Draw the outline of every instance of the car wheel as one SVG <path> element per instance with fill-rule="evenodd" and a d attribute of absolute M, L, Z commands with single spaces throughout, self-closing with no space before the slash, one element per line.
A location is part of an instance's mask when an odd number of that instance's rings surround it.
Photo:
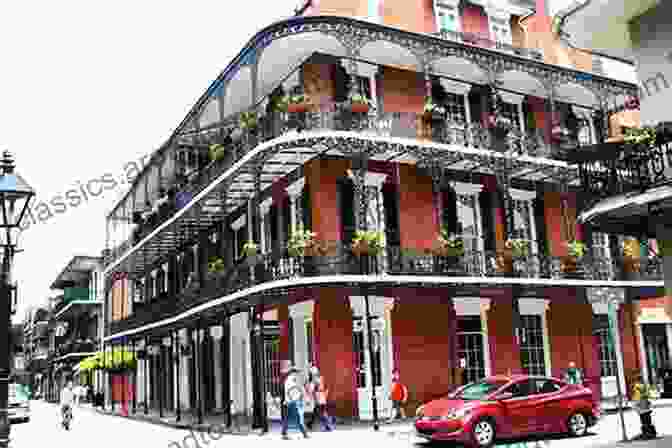
<path fill-rule="evenodd" d="M 588 427 L 588 423 L 585 415 L 577 412 L 572 414 L 569 418 L 567 423 L 568 431 L 571 436 L 577 437 L 585 435 Z"/>
<path fill-rule="evenodd" d="M 487 419 L 482 419 L 477 421 L 474 425 L 472 429 L 472 437 L 474 445 L 479 448 L 488 448 L 494 445 L 495 439 L 495 429 L 494 425 L 492 421 Z"/>

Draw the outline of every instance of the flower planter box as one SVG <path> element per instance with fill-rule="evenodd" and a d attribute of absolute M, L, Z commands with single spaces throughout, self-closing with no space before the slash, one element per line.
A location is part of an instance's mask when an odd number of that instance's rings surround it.
<path fill-rule="evenodd" d="M 370 109 L 369 105 L 365 103 L 351 103 L 350 108 L 350 110 L 354 113 L 368 113 Z"/>
<path fill-rule="evenodd" d="M 309 105 L 306 103 L 291 103 L 287 105 L 287 112 L 292 113 L 303 113 L 308 111 Z"/>

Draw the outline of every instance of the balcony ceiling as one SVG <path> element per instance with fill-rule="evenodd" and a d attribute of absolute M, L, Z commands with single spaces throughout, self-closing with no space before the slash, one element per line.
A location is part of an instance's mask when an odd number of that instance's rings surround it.
<path fill-rule="evenodd" d="M 102 261 L 101 257 L 81 256 L 76 256 L 71 259 L 69 263 L 57 277 L 51 285 L 51 289 L 62 289 L 87 280 L 91 272 L 101 265 Z"/>

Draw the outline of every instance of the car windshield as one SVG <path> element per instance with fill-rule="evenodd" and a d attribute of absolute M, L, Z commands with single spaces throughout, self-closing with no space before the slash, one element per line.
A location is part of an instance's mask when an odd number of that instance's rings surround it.
<path fill-rule="evenodd" d="M 455 398 L 465 400 L 482 400 L 488 395 L 494 392 L 508 383 L 508 381 L 500 380 L 483 380 L 479 382 L 469 384 L 455 394 Z"/>

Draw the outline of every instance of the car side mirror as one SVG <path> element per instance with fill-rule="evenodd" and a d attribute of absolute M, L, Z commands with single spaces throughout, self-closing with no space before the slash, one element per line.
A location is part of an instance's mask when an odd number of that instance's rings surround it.
<path fill-rule="evenodd" d="M 499 394 L 498 394 L 494 397 L 496 401 L 501 401 L 513 398 L 513 394 L 509 392 L 503 392 Z"/>

